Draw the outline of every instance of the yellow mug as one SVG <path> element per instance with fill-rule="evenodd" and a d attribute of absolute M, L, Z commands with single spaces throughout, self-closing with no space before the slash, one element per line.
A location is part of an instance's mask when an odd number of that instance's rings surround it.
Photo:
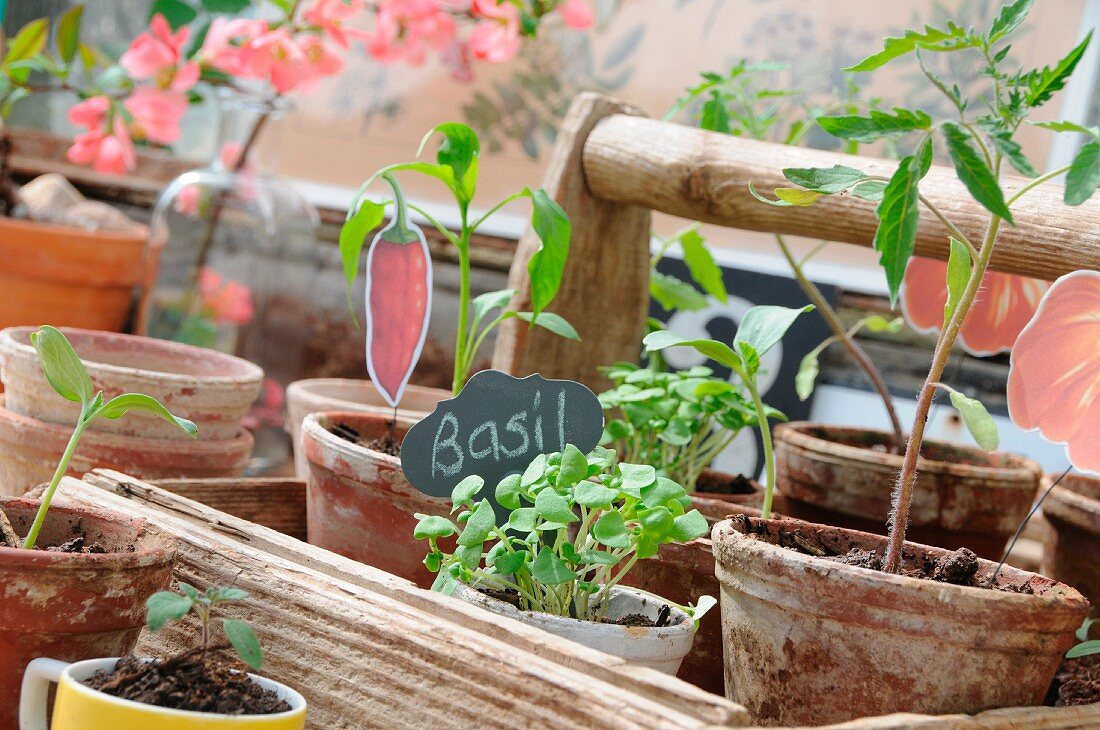
<path fill-rule="evenodd" d="M 19 710 L 19 730 L 47 730 L 48 691 L 51 683 L 56 682 L 58 686 L 50 730 L 202 730 L 303 730 L 306 714 L 306 701 L 298 692 L 274 681 L 254 675 L 248 675 L 263 687 L 274 691 L 292 707 L 288 712 L 264 715 L 225 715 L 170 709 L 123 699 L 94 690 L 82 683 L 99 670 L 113 671 L 118 658 L 91 659 L 71 664 L 47 658 L 38 658 L 28 664 L 22 683 Z"/>

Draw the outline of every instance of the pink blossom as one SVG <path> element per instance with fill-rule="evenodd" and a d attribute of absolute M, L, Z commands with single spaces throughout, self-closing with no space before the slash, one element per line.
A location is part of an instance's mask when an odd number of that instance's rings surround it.
<path fill-rule="evenodd" d="M 497 0 L 472 0 L 471 11 L 475 16 L 484 18 L 475 24 L 468 41 L 470 50 L 474 57 L 494 63 L 501 63 L 509 60 L 517 54 L 521 45 L 518 9 L 509 2 L 502 2 L 498 4 Z"/>
<path fill-rule="evenodd" d="M 453 18 L 434 0 L 381 0 L 376 14 L 374 31 L 366 34 L 366 48 L 371 57 L 384 62 L 402 60 L 413 65 L 420 65 L 426 58 L 428 48 L 443 51 L 453 42 L 456 28 Z"/>
<path fill-rule="evenodd" d="M 318 78 L 336 75 L 343 70 L 344 64 L 339 55 L 332 51 L 321 37 L 307 33 L 297 41 L 298 46 L 304 57 L 305 63 L 303 86 L 311 86 Z"/>
<path fill-rule="evenodd" d="M 276 90 L 282 94 L 300 85 L 307 77 L 305 55 L 295 42 L 286 26 L 261 34 L 249 43 L 253 55 L 250 61 L 252 71 L 260 76 L 268 76 Z"/>
<path fill-rule="evenodd" d="M 181 133 L 180 122 L 188 106 L 187 98 L 181 93 L 149 87 L 140 87 L 123 104 L 133 117 L 133 131 L 138 138 L 161 144 L 170 144 L 178 140 Z"/>
<path fill-rule="evenodd" d="M 68 116 L 69 121 L 76 126 L 84 127 L 90 130 L 97 129 L 102 125 L 111 106 L 110 98 L 104 96 L 94 96 L 79 102 L 69 109 Z"/>
<path fill-rule="evenodd" d="M 247 324 L 253 318 L 254 308 L 251 292 L 247 286 L 233 280 L 225 279 L 213 269 L 205 266 L 199 273 L 198 287 L 204 306 L 210 310 L 212 318 L 217 322 L 239 325 Z"/>
<path fill-rule="evenodd" d="M 98 128 L 77 136 L 67 152 L 67 159 L 75 164 L 92 166 L 97 172 L 113 174 L 124 174 L 136 165 L 136 158 L 128 129 L 123 121 L 116 117 L 113 127 L 113 134 L 108 134 Z"/>
<path fill-rule="evenodd" d="M 197 82 L 200 70 L 197 63 L 184 61 L 183 48 L 190 36 L 189 28 L 183 27 L 174 35 L 164 15 L 158 14 L 151 19 L 150 32 L 140 34 L 121 57 L 119 62 L 135 79 L 142 80 L 155 79 L 159 88 L 186 91 Z"/>
<path fill-rule="evenodd" d="M 590 28 L 594 22 L 594 15 L 591 9 L 585 0 L 565 0 L 558 8 L 558 9 L 566 25 L 571 28 L 579 30 Z"/>
<path fill-rule="evenodd" d="M 365 37 L 365 32 L 344 27 L 344 22 L 362 12 L 364 8 L 363 0 L 317 0 L 306 10 L 303 16 L 306 22 L 316 25 L 336 43 L 343 48 L 348 48 L 350 37 Z"/>
<path fill-rule="evenodd" d="M 200 212 L 202 200 L 202 190 L 200 186 L 196 184 L 192 184 L 184 187 L 177 194 L 173 202 L 173 206 L 177 213 L 188 216 L 197 216 Z"/>
<path fill-rule="evenodd" d="M 218 17 L 212 23 L 203 44 L 201 55 L 204 61 L 218 70 L 230 75 L 248 78 L 260 78 L 265 74 L 259 67 L 252 43 L 254 39 L 267 32 L 268 26 L 262 21 L 239 18 L 233 19 Z"/>

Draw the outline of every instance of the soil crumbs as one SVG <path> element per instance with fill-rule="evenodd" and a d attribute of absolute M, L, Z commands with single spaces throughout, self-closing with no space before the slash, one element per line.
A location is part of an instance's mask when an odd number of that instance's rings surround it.
<path fill-rule="evenodd" d="M 400 445 L 394 437 L 392 430 L 381 437 L 368 440 L 364 440 L 358 430 L 344 423 L 338 423 L 330 427 L 330 433 L 354 444 L 395 457 L 400 457 Z"/>
<path fill-rule="evenodd" d="M 735 475 L 728 479 L 717 478 L 712 474 L 704 472 L 697 480 L 694 490 L 699 493 L 710 494 L 743 495 L 754 494 L 755 490 L 751 480 L 743 475 Z"/>
<path fill-rule="evenodd" d="M 1073 659 L 1068 659 L 1064 661 L 1060 670 L 1055 679 L 1055 686 L 1057 686 L 1057 704 L 1067 706 L 1092 704 L 1100 701 L 1100 654 L 1095 654 Z"/>
<path fill-rule="evenodd" d="M 99 671 L 85 682 L 87 686 L 110 695 L 140 703 L 181 710 L 232 715 L 262 715 L 289 711 L 292 707 L 274 692 L 254 682 L 247 676 L 247 665 L 229 659 L 214 649 L 196 649 L 167 659 L 144 662 L 133 656 L 122 657 L 113 672 Z"/>

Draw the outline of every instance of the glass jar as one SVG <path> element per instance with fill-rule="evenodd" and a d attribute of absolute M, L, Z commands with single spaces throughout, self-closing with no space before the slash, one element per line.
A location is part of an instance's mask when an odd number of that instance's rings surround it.
<path fill-rule="evenodd" d="M 271 100 L 221 89 L 219 98 L 221 114 L 218 152 L 212 164 L 180 175 L 165 188 L 154 208 L 149 234 L 167 240 L 155 285 L 140 323 L 150 336 L 214 348 L 255 362 L 266 372 L 263 390 L 246 424 L 257 438 L 250 474 L 271 472 L 290 460 L 290 444 L 283 429 L 284 388 L 301 374 L 313 283 L 320 264 L 316 242 L 319 220 L 317 210 L 284 180 L 274 174 L 279 121 L 290 108 L 286 99 Z"/>

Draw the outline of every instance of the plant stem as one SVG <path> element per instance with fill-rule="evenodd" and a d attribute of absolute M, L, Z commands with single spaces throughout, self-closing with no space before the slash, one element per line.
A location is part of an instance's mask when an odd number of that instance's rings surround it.
<path fill-rule="evenodd" d="M 464 385 L 475 353 L 466 354 L 466 346 L 470 301 L 470 232 L 467 226 L 465 212 L 463 212 L 462 221 L 461 244 L 458 248 L 460 272 L 460 288 L 459 315 L 456 339 L 455 364 L 452 386 L 453 395 L 459 395 Z"/>
<path fill-rule="evenodd" d="M 957 240 L 967 248 L 972 261 L 978 257 L 978 252 L 968 237 L 949 220 L 943 214 L 933 203 L 922 194 L 919 194 L 919 200 L 932 212 Z"/>
<path fill-rule="evenodd" d="M 993 216 L 988 227 L 982 246 L 963 293 L 947 326 L 943 328 L 937 342 L 931 366 L 917 399 L 917 408 L 893 500 L 893 509 L 890 519 L 890 536 L 883 571 L 894 573 L 899 571 L 915 481 L 917 463 L 921 449 L 930 406 L 962 324 L 979 290 L 994 249 L 1001 222 L 1001 217 Z"/>
<path fill-rule="evenodd" d="M 74 454 L 79 440 L 87 425 L 86 415 L 82 412 L 80 418 L 60 459 L 58 465 L 44 494 L 33 522 L 23 542 L 23 548 L 29 550 L 34 548 L 40 531 L 43 525 L 52 500 Z"/>
<path fill-rule="evenodd" d="M 841 342 L 851 357 L 862 370 L 881 399 L 888 415 L 894 435 L 892 452 L 897 453 L 905 441 L 905 435 L 888 389 L 881 374 L 862 348 L 846 329 L 835 311 L 815 284 L 806 277 L 801 264 L 793 254 L 783 235 L 776 234 L 776 240 L 793 273 L 798 284 L 814 305 L 838 341 Z"/>
<path fill-rule="evenodd" d="M 750 393 L 758 419 L 765 461 L 765 490 L 761 514 L 762 519 L 770 519 L 776 479 L 776 470 L 772 440 L 765 407 L 754 378 L 749 377 L 744 371 L 738 373 Z"/>

